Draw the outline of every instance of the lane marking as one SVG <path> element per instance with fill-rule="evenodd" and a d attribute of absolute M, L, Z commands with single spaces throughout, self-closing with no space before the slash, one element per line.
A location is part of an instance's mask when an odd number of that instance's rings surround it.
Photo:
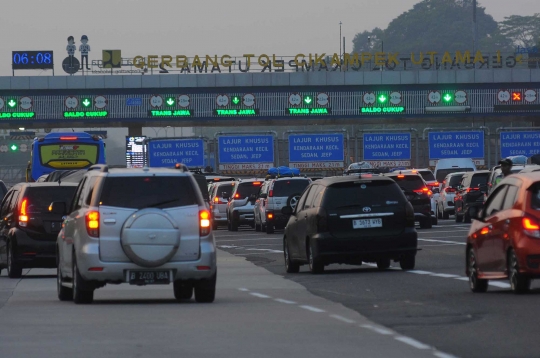
<path fill-rule="evenodd" d="M 248 239 L 244 239 L 226 240 L 218 240 L 218 238 L 216 238 L 216 241 L 221 243 L 222 242 L 229 242 L 246 241 L 251 241 L 249 242 L 260 240 L 278 240 L 283 241 L 283 238 L 266 238 Z"/>
<path fill-rule="evenodd" d="M 245 288 L 240 288 L 237 290 L 244 292 L 249 292 L 249 289 Z"/>
<path fill-rule="evenodd" d="M 271 253 L 283 253 L 283 250 L 264 249 L 255 249 L 251 248 L 253 249 L 244 249 L 247 251 L 261 251 Z"/>
<path fill-rule="evenodd" d="M 466 230 L 461 230 L 443 231 L 418 231 L 418 234 L 432 234 L 449 233 L 455 233 L 461 231 L 466 232 L 470 231 L 468 229 Z"/>
<path fill-rule="evenodd" d="M 423 275 L 430 275 L 431 273 L 431 272 L 419 270 L 411 270 L 407 272 Z"/>
<path fill-rule="evenodd" d="M 458 278 L 461 276 L 451 274 L 447 274 L 441 273 L 437 274 L 435 273 L 430 275 L 435 277 L 450 278 Z"/>
<path fill-rule="evenodd" d="M 445 353 L 441 352 L 434 352 L 434 356 L 438 357 L 439 358 L 457 358 L 457 357 L 450 354 Z"/>
<path fill-rule="evenodd" d="M 302 305 L 298 307 L 305 309 L 306 310 L 307 310 L 318 313 L 322 313 L 326 311 L 323 310 L 312 306 L 306 305 Z"/>
<path fill-rule="evenodd" d="M 509 283 L 494 281 L 489 281 L 489 285 L 496 287 L 503 288 L 511 288 L 511 285 Z"/>
<path fill-rule="evenodd" d="M 439 243 L 449 244 L 458 245 L 466 245 L 466 243 L 460 242 L 448 241 L 444 240 L 426 239 L 420 239 L 419 237 L 418 241 L 432 242 Z"/>
<path fill-rule="evenodd" d="M 250 295 L 252 295 L 256 297 L 263 298 L 271 298 L 270 296 L 254 292 L 250 292 Z"/>
<path fill-rule="evenodd" d="M 355 321 L 344 317 L 339 315 L 333 315 L 335 314 L 329 316 L 338 320 L 346 323 L 350 323 L 351 324 L 356 323 Z"/>
<path fill-rule="evenodd" d="M 384 328 L 371 325 L 361 325 L 360 327 L 368 329 L 380 334 L 385 335 L 393 335 L 393 333 L 391 330 Z"/>
<path fill-rule="evenodd" d="M 236 237 L 240 236 L 238 234 L 230 235 L 217 235 L 217 233 L 213 232 L 216 234 L 216 240 L 217 238 L 226 237 Z M 247 236 L 259 236 L 262 234 L 258 233 L 253 233 L 249 234 L 243 234 L 241 235 L 242 237 Z M 248 231 L 244 231 L 240 233 L 244 233 Z"/>
<path fill-rule="evenodd" d="M 402 336 L 398 336 L 393 338 L 395 338 L 395 339 L 411 346 L 415 348 L 423 350 L 430 349 L 431 347 L 414 339 L 408 337 Z"/>
<path fill-rule="evenodd" d="M 297 304 L 297 302 L 283 299 L 278 298 L 276 299 L 275 300 L 275 301 L 286 304 L 291 304 L 289 305 Z"/>

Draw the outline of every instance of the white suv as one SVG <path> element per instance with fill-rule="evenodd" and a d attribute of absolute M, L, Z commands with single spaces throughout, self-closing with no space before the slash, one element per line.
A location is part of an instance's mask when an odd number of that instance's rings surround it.
<path fill-rule="evenodd" d="M 173 284 L 176 299 L 191 299 L 194 290 L 197 302 L 213 302 L 215 297 L 216 277 L 217 273 L 215 244 L 210 222 L 210 216 L 196 181 L 184 165 L 179 170 L 155 168 L 133 169 L 110 169 L 105 165 L 97 165 L 90 168 L 79 185 L 69 211 L 65 207 L 64 203 L 56 202 L 51 205 L 50 211 L 61 213 L 68 212 L 57 240 L 57 254 L 58 272 L 57 276 L 58 296 L 60 300 L 73 300 L 77 303 L 92 303 L 94 290 L 110 283 L 128 283 L 134 285 Z"/>
<path fill-rule="evenodd" d="M 449 216 L 455 214 L 455 210 L 454 201 L 457 186 L 461 183 L 462 178 L 465 172 L 455 172 L 447 175 L 444 179 L 443 183 L 441 183 L 441 187 L 437 204 L 436 212 L 439 219 L 449 219 Z"/>

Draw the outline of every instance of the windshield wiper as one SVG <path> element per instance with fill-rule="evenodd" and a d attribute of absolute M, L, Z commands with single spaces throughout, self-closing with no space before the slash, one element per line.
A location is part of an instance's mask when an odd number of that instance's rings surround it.
<path fill-rule="evenodd" d="M 156 203 L 151 205 L 146 206 L 148 207 L 154 207 L 167 204 L 172 203 L 178 201 L 178 199 L 172 199 L 174 200 L 169 200 L 161 202 Z"/>

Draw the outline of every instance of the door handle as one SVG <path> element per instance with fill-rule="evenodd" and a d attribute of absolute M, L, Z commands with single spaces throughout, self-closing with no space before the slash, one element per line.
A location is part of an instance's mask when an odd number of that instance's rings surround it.
<path fill-rule="evenodd" d="M 116 223 L 116 220 L 114 219 L 104 219 L 104 223 Z"/>

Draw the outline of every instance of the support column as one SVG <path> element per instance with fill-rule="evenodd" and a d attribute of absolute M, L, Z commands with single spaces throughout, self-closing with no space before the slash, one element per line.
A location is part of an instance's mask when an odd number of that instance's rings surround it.
<path fill-rule="evenodd" d="M 128 126 L 128 136 L 142 136 L 142 126 L 138 125 L 132 125 Z"/>

